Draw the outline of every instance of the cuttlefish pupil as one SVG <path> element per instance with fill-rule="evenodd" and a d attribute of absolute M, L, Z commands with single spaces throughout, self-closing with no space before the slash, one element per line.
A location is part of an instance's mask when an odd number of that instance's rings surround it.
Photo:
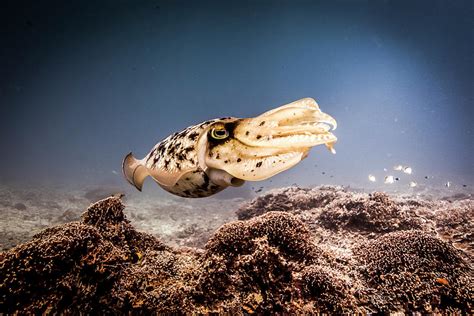
<path fill-rule="evenodd" d="M 294 166 L 306 157 L 311 147 L 323 144 L 333 153 L 335 153 L 333 146 L 338 139 L 330 132 L 337 127 L 336 121 L 330 116 L 322 112 L 314 99 L 305 98 L 266 112 L 254 118 L 235 118 L 231 117 L 211 120 L 189 127 L 168 137 L 154 146 L 150 153 L 141 160 L 136 159 L 130 152 L 123 161 L 123 173 L 129 182 L 141 191 L 145 179 L 149 176 L 168 192 L 184 197 L 204 197 L 212 195 L 230 186 L 240 186 L 246 181 L 258 181 L 267 179 Z"/>

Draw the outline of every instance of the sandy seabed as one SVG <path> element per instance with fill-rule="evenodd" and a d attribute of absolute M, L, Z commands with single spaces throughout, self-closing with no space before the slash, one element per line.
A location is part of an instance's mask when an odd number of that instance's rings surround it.
<path fill-rule="evenodd" d="M 206 205 L 205 200 L 193 203 L 193 208 L 177 202 L 160 200 L 155 207 L 167 207 L 170 212 L 155 212 L 155 217 L 140 210 L 150 206 L 133 202 L 130 211 L 127 200 L 118 195 L 91 204 L 83 214 L 78 208 L 77 195 L 45 200 L 27 194 L 18 202 L 10 202 L 8 190 L 1 191 L 3 206 L 11 210 L 10 228 L 2 227 L 1 238 L 4 251 L 0 254 L 0 313 L 144 313 L 229 313 L 233 314 L 272 313 L 289 314 L 411 312 L 450 314 L 474 314 L 474 201 L 470 195 L 458 196 L 452 199 L 428 199 L 375 192 L 370 194 L 335 186 L 323 186 L 314 188 L 291 187 L 272 190 L 247 202 L 240 200 L 222 200 Z M 90 191 L 79 198 L 79 202 L 93 201 L 102 193 Z M 46 207 L 53 210 L 46 219 L 39 212 Z M 201 217 L 192 216 L 195 208 L 203 208 Z M 56 224 L 33 235 L 38 229 Z M 63 211 L 68 202 L 72 207 Z"/>

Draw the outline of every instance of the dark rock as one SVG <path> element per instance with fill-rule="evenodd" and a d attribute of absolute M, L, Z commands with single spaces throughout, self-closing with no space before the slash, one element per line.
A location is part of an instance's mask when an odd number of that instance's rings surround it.
<path fill-rule="evenodd" d="M 13 207 L 18 210 L 23 211 L 27 209 L 26 205 L 22 203 L 15 203 Z"/>

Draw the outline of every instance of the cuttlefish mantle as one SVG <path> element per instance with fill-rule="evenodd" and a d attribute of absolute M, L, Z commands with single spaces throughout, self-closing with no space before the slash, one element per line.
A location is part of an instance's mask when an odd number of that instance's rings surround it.
<path fill-rule="evenodd" d="M 253 118 L 238 118 L 230 117 L 210 120 L 187 128 L 166 138 L 154 146 L 150 153 L 140 160 L 135 158 L 130 152 L 123 161 L 123 172 L 127 181 L 141 191 L 145 177 L 149 176 L 164 189 L 173 194 L 184 197 L 208 197 L 230 186 L 240 186 L 246 181 L 260 181 L 269 178 L 294 166 L 307 156 L 311 147 L 323 144 L 334 154 L 333 144 L 338 140 L 332 132 L 337 126 L 335 119 L 321 111 L 313 98 L 305 98 L 286 105 L 281 106 Z"/>

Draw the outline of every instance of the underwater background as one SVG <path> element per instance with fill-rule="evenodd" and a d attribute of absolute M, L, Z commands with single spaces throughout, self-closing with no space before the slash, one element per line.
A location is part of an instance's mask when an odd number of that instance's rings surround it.
<path fill-rule="evenodd" d="M 473 137 L 474 7 L 472 1 L 339 0 L 333 1 L 168 1 L 148 0 L 58 1 L 4 0 L 0 7 L 0 260 L 0 313 L 223 313 L 242 314 L 275 312 L 292 314 L 315 313 L 474 313 L 474 221 L 474 144 Z M 335 156 L 323 146 L 312 147 L 308 157 L 296 166 L 269 179 L 225 190 L 209 198 L 187 199 L 168 194 L 148 178 L 141 193 L 123 179 L 122 160 L 129 152 L 142 159 L 160 140 L 191 125 L 219 117 L 250 117 L 305 97 L 314 98 L 324 112 L 337 119 Z"/>
<path fill-rule="evenodd" d="M 326 183 L 368 185 L 367 174 L 383 177 L 385 169 L 397 164 L 409 165 L 414 169 L 413 178 L 421 183 L 442 185 L 448 180 L 454 185 L 473 184 L 473 66 L 472 1 L 88 1 L 3 1 L 1 13 L 2 32 L 0 93 L 1 115 L 0 145 L 3 153 L 0 168 L 1 184 L 61 186 L 80 186 L 101 183 L 124 184 L 120 169 L 123 156 L 132 150 L 137 157 L 142 157 L 158 142 L 170 134 L 207 119 L 227 116 L 253 117 L 269 109 L 305 97 L 314 97 L 323 110 L 338 120 L 336 155 L 331 155 L 321 146 L 312 150 L 308 158 L 295 168 L 274 178 L 273 185 L 293 184 L 310 185 Z M 145 190 L 159 191 L 153 185 L 145 185 Z M 435 177 L 429 183 L 425 176 Z"/>

